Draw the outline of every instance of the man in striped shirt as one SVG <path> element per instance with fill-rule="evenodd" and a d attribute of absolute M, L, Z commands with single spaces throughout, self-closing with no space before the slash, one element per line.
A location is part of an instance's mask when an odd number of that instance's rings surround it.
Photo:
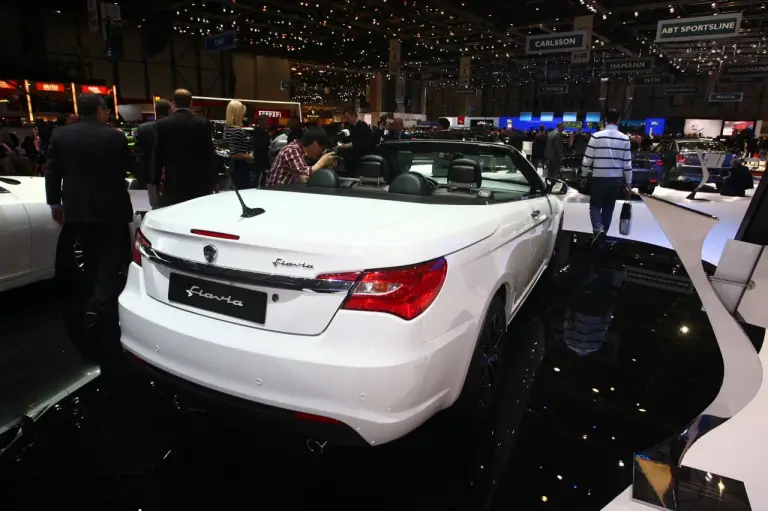
<path fill-rule="evenodd" d="M 583 175 L 589 176 L 590 182 L 590 217 L 593 229 L 593 243 L 600 243 L 609 229 L 613 215 L 616 200 L 624 193 L 629 196 L 632 180 L 632 160 L 629 137 L 618 129 L 620 117 L 618 110 L 610 108 L 605 117 L 606 125 L 604 129 L 595 133 L 591 138 L 587 146 L 582 163 Z"/>

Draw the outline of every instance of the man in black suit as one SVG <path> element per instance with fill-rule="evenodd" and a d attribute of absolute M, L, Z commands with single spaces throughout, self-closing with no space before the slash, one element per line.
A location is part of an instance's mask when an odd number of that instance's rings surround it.
<path fill-rule="evenodd" d="M 268 130 L 269 118 L 265 115 L 260 115 L 254 128 L 252 134 L 252 140 L 253 162 L 252 181 L 257 187 L 261 186 L 263 174 L 270 168 L 269 154 L 270 146 L 270 138 Z"/>
<path fill-rule="evenodd" d="M 135 137 L 135 145 L 140 174 L 138 178 L 142 183 L 146 183 L 150 204 L 152 208 L 160 207 L 158 192 L 152 178 L 153 174 L 153 160 L 156 137 L 156 132 L 155 127 L 156 121 L 149 121 L 138 126 Z M 171 112 L 171 105 L 169 101 L 160 99 L 155 104 L 155 112 L 156 120 L 160 120 L 169 116 Z"/>
<path fill-rule="evenodd" d="M 383 137 L 383 141 L 396 141 L 403 140 L 411 138 L 405 134 L 404 129 L 404 123 L 402 118 L 395 118 L 390 128 L 387 133 Z"/>
<path fill-rule="evenodd" d="M 216 166 L 217 160 L 211 134 L 211 126 L 207 120 L 196 116 L 190 110 L 192 103 L 192 95 L 188 90 L 180 89 L 174 92 L 173 103 L 174 111 L 172 115 L 155 123 L 156 141 L 154 152 L 153 177 L 152 183 L 157 185 L 161 206 L 169 206 L 210 194 L 218 189 L 218 172 Z"/>
<path fill-rule="evenodd" d="M 46 192 L 53 219 L 80 240 L 84 258 L 84 270 L 88 286 L 77 286 L 87 297 L 84 311 L 86 315 L 86 326 L 92 327 L 97 325 L 117 330 L 117 299 L 123 288 L 131 255 L 130 223 L 133 219 L 131 202 L 126 183 L 126 172 L 133 162 L 127 140 L 123 132 L 107 125 L 108 112 L 102 98 L 94 93 L 82 93 L 77 101 L 80 118 L 78 122 L 59 127 L 53 131 L 47 152 Z M 112 341 L 101 346 L 109 353 L 119 352 L 119 334 L 108 338 Z M 103 343 L 108 337 L 98 339 Z M 99 329 L 100 334 L 108 332 Z"/>

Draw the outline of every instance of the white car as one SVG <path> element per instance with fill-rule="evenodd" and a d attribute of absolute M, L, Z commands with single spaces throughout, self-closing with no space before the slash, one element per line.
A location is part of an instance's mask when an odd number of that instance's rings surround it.
<path fill-rule="evenodd" d="M 49 206 L 46 202 L 45 179 L 41 177 L 17 176 L 0 176 L 0 292 L 24 286 L 35 282 L 53 278 L 57 270 L 67 272 L 78 272 L 82 264 L 82 254 L 75 237 L 52 220 Z M 137 210 L 146 211 L 149 207 L 146 191 L 131 192 L 133 202 Z M 141 214 L 137 213 L 134 226 L 139 226 Z"/>
<path fill-rule="evenodd" d="M 503 332 L 548 265 L 563 218 L 564 183 L 554 180 L 543 181 L 523 155 L 511 147 L 483 143 L 420 140 L 381 144 L 379 156 L 363 157 L 358 168 L 359 179 L 341 179 L 331 170 L 317 171 L 306 185 L 243 191 L 243 205 L 234 192 L 216 194 L 148 213 L 138 233 L 126 288 L 119 298 L 123 348 L 157 377 L 215 399 L 248 407 L 273 419 L 287 421 L 309 436 L 341 442 L 379 445 L 406 435 L 439 411 L 451 407 L 469 417 L 482 417 L 493 401 L 503 351 Z"/>

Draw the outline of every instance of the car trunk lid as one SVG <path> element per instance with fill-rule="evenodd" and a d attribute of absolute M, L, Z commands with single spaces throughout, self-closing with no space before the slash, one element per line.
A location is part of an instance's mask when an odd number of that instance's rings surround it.
<path fill-rule="evenodd" d="M 141 229 L 158 257 L 145 258 L 145 287 L 150 296 L 171 305 L 196 313 L 257 328 L 296 334 L 317 335 L 326 328 L 346 297 L 349 287 L 339 283 L 336 288 L 316 279 L 319 274 L 351 272 L 415 264 L 449 254 L 490 236 L 500 224 L 487 206 L 464 207 L 267 190 L 250 190 L 241 194 L 248 206 L 264 208 L 264 214 L 244 220 L 236 195 L 231 192 L 206 197 L 148 213 Z"/>

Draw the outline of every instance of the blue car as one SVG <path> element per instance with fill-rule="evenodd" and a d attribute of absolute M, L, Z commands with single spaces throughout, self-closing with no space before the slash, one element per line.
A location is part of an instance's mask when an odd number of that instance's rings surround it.
<path fill-rule="evenodd" d="M 699 183 L 703 178 L 703 174 L 699 152 L 710 161 L 718 161 L 718 165 L 708 169 L 709 175 L 707 182 L 712 183 L 719 189 L 723 178 L 729 172 L 734 155 L 728 152 L 725 146 L 717 140 L 700 138 L 663 139 L 654 152 L 654 164 L 662 169 L 660 180 L 661 186 L 667 187 L 673 183 Z"/>

